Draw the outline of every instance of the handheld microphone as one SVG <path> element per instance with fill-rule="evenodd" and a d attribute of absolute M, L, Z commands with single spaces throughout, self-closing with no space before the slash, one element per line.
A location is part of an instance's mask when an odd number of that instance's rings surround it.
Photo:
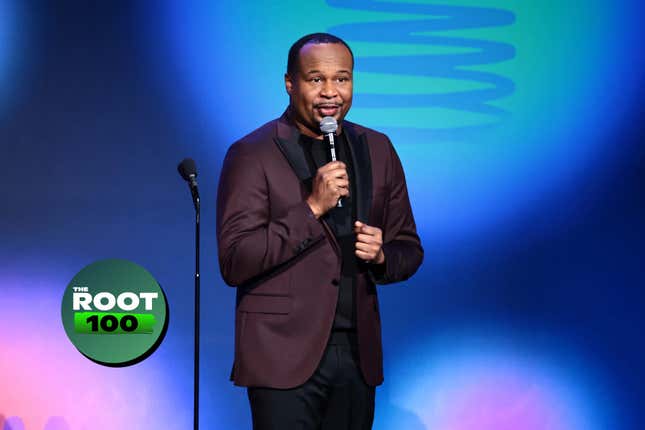
<path fill-rule="evenodd" d="M 180 162 L 177 168 L 182 178 L 188 182 L 191 193 L 193 200 L 194 205 L 196 210 L 199 210 L 200 205 L 200 201 L 198 189 L 198 185 L 196 180 L 197 174 L 196 165 L 194 160 L 190 158 L 186 158 Z"/>
<path fill-rule="evenodd" d="M 332 161 L 336 161 L 336 154 L 335 149 L 334 134 L 338 127 L 336 119 L 330 116 L 327 116 L 321 119 L 320 125 L 320 129 L 323 133 L 328 139 L 330 148 L 331 156 Z M 339 199 L 336 207 L 342 207 L 341 199 Z"/>

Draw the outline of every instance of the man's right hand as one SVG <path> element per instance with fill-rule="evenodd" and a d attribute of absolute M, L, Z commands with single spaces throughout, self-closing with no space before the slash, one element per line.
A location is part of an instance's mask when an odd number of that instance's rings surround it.
<path fill-rule="evenodd" d="M 338 200 L 349 195 L 349 182 L 345 163 L 338 161 L 332 161 L 318 169 L 312 183 L 312 192 L 306 200 L 315 216 L 318 218 L 337 205 Z"/>

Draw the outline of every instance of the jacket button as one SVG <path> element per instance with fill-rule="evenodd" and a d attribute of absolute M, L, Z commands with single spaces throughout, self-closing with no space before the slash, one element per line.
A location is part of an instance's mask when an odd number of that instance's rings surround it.
<path fill-rule="evenodd" d="M 335 278 L 333 279 L 332 279 L 331 283 L 333 284 L 331 285 L 338 286 L 339 284 L 339 280 Z"/>

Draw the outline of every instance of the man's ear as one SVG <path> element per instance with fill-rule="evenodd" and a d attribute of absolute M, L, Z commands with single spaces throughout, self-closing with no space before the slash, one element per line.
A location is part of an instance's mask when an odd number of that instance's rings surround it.
<path fill-rule="evenodd" d="M 286 92 L 291 96 L 292 95 L 293 87 L 294 84 L 291 77 L 288 73 L 285 73 L 284 77 L 285 83 Z"/>

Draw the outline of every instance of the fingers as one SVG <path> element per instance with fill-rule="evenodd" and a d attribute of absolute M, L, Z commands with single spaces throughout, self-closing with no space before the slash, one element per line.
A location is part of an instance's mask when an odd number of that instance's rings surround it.
<path fill-rule="evenodd" d="M 362 233 L 358 234 L 357 234 L 356 238 L 357 242 L 359 242 L 369 244 L 381 244 L 381 242 L 380 238 L 376 235 L 372 235 Z"/>
<path fill-rule="evenodd" d="M 364 243 L 360 242 L 356 242 L 355 247 L 355 249 L 364 252 L 368 253 L 373 256 L 377 253 L 380 247 L 379 245 L 373 244 Z"/>
<path fill-rule="evenodd" d="M 376 246 L 371 246 L 357 242 L 355 249 L 355 255 L 360 258 L 367 261 L 374 261 L 377 257 L 381 248 Z"/>
<path fill-rule="evenodd" d="M 346 165 L 344 162 L 340 161 L 332 161 L 320 167 L 319 170 L 325 170 L 323 171 L 338 169 L 346 169 Z"/>
<path fill-rule="evenodd" d="M 348 188 L 349 186 L 349 181 L 345 179 L 328 178 L 325 181 L 326 186 L 330 188 L 337 187 L 344 188 Z"/>
<path fill-rule="evenodd" d="M 349 182 L 345 180 L 341 180 L 333 179 L 334 180 L 329 180 L 325 183 L 326 189 L 330 191 L 332 195 L 336 200 L 341 197 L 345 197 L 349 196 Z"/>
<path fill-rule="evenodd" d="M 372 254 L 360 250 L 356 250 L 355 253 L 355 255 L 363 260 L 364 260 L 368 261 L 373 259 L 374 258 Z"/>
<path fill-rule="evenodd" d="M 323 183 L 329 188 L 341 187 L 346 188 L 349 186 L 349 179 L 344 162 L 337 161 L 335 162 L 331 162 L 318 169 L 318 174 L 321 178 Z"/>
<path fill-rule="evenodd" d="M 321 208 L 320 212 L 323 214 L 333 207 L 337 205 L 339 198 L 350 196 L 350 184 L 345 163 L 339 161 L 335 161 L 326 164 L 318 169 L 312 184 L 312 193 L 309 198 L 316 206 Z"/>
<path fill-rule="evenodd" d="M 377 227 L 373 227 L 359 221 L 354 222 L 354 232 L 356 233 L 355 254 L 357 257 L 369 262 L 375 262 L 380 265 L 384 260 L 384 255 L 382 251 L 382 230 Z"/>
<path fill-rule="evenodd" d="M 333 171 L 346 171 L 346 165 L 344 162 L 340 161 L 332 161 L 318 168 L 318 173 L 322 174 Z"/>
<path fill-rule="evenodd" d="M 325 171 L 320 171 L 319 173 L 324 180 L 332 179 L 343 180 L 348 181 L 349 178 L 347 172 L 344 168 L 336 168 L 338 169 L 333 169 Z"/>
<path fill-rule="evenodd" d="M 382 236 L 382 232 L 380 228 L 370 226 L 359 221 L 355 221 L 354 226 L 354 232 L 358 234 L 362 234 L 370 236 L 375 236 L 381 238 Z"/>

